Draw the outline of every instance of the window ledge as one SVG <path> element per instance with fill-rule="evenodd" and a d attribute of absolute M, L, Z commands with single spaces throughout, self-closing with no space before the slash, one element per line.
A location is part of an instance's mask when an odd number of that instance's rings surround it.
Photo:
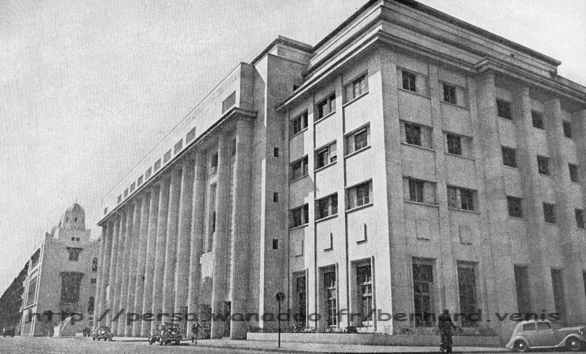
<path fill-rule="evenodd" d="M 526 220 L 522 217 L 524 216 L 515 216 L 508 214 L 507 214 L 509 219 L 517 221 L 523 221 Z"/>
<path fill-rule="evenodd" d="M 333 162 L 331 162 L 325 165 L 315 169 L 314 172 L 315 173 L 317 173 L 328 168 L 329 167 L 335 165 L 337 162 L 337 160 Z"/>
<path fill-rule="evenodd" d="M 428 242 L 432 240 L 430 238 L 422 237 L 416 237 L 416 240 L 421 241 Z"/>
<path fill-rule="evenodd" d="M 344 108 L 349 105 L 350 105 L 361 98 L 365 96 L 370 92 L 368 91 L 365 92 L 353 98 L 345 103 L 344 103 L 342 107 Z"/>
<path fill-rule="evenodd" d="M 405 142 L 401 142 L 401 145 L 403 145 L 415 148 L 432 152 L 436 152 L 435 151 L 433 148 L 427 147 L 420 145 L 412 144 Z"/>
<path fill-rule="evenodd" d="M 407 204 L 410 204 L 422 206 L 436 208 L 440 207 L 439 206 L 439 204 L 435 203 L 423 202 L 419 202 L 406 199 L 403 201 Z"/>
<path fill-rule="evenodd" d="M 346 214 L 348 214 L 359 210 L 373 206 L 373 204 L 372 202 L 370 203 L 349 209 L 346 210 Z"/>
<path fill-rule="evenodd" d="M 440 101 L 440 103 L 445 105 L 461 109 L 462 110 L 469 111 L 469 110 L 468 106 L 465 106 L 444 101 Z"/>
<path fill-rule="evenodd" d="M 337 111 L 333 111 L 325 115 L 314 121 L 314 125 L 316 125 L 329 117 L 334 115 L 336 112 Z"/>
<path fill-rule="evenodd" d="M 300 258 L 304 256 L 303 254 L 297 254 L 293 257 L 298 258 Z"/>
<path fill-rule="evenodd" d="M 417 96 L 430 100 L 431 98 L 430 96 L 419 93 L 420 92 L 412 91 L 408 90 L 401 87 L 399 87 L 398 90 L 409 94 Z"/>
<path fill-rule="evenodd" d="M 289 227 L 289 231 L 293 231 L 305 228 L 305 227 L 309 226 L 309 223 L 305 223 L 305 224 Z"/>
<path fill-rule="evenodd" d="M 460 212 L 472 214 L 480 215 L 480 212 L 475 210 L 470 210 L 462 209 L 458 208 L 448 207 L 448 210 L 456 212 Z"/>
<path fill-rule="evenodd" d="M 320 219 L 316 219 L 315 222 L 316 224 L 321 222 L 329 220 L 337 217 L 338 216 L 337 212 L 336 214 L 329 215 L 321 218 Z"/>
<path fill-rule="evenodd" d="M 333 250 L 333 247 L 329 247 L 322 250 L 325 252 L 329 252 Z"/>
<path fill-rule="evenodd" d="M 462 155 L 455 154 L 447 152 L 446 151 L 445 155 L 457 158 L 471 161 L 475 161 L 475 159 L 474 158 Z"/>
<path fill-rule="evenodd" d="M 364 244 L 368 241 L 367 238 L 363 238 L 365 239 L 357 240 L 356 243 L 359 244 Z"/>
<path fill-rule="evenodd" d="M 518 170 L 518 166 L 514 166 L 506 165 L 503 164 L 503 167 L 510 169 Z"/>
<path fill-rule="evenodd" d="M 371 148 L 371 145 L 368 145 L 358 150 L 356 150 L 344 156 L 345 159 L 349 158 L 362 152 Z"/>
<path fill-rule="evenodd" d="M 295 179 L 290 180 L 289 183 L 290 185 L 295 183 L 299 181 L 304 179 L 304 178 L 308 177 L 308 173 L 307 175 L 304 175 Z"/>
<path fill-rule="evenodd" d="M 307 131 L 308 131 L 308 128 L 307 127 L 303 129 L 296 133 L 291 135 L 289 140 L 294 140 L 292 139 L 298 136 L 301 135 Z"/>

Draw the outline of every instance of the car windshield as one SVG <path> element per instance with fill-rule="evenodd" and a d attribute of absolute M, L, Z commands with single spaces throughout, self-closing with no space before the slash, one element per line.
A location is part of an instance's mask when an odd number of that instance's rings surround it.
<path fill-rule="evenodd" d="M 523 324 L 522 329 L 523 327 L 523 331 L 530 331 L 535 330 L 535 323 L 525 323 L 527 324 Z"/>

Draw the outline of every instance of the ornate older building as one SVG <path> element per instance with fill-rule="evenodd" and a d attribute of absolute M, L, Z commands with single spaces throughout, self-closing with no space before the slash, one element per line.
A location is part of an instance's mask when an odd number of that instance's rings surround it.
<path fill-rule="evenodd" d="M 208 319 L 210 337 L 243 338 L 249 330 L 275 328 L 277 322 L 262 314 L 277 313 L 276 292 L 283 292 L 292 317 L 288 326 L 338 332 L 353 326 L 359 331 L 395 334 L 430 334 L 435 321 L 427 316 L 447 308 L 462 315 L 456 321 L 470 333 L 508 335 L 514 322 L 509 316 L 517 312 L 543 314 L 562 323 L 586 322 L 586 237 L 584 229 L 586 174 L 586 88 L 556 74 L 559 61 L 413 1 L 372 0 L 314 46 L 279 37 L 249 63 L 240 63 L 106 199 L 105 217 L 98 223 L 103 228 L 97 310 L 118 335 L 148 335 L 164 318 L 156 315 L 175 312 L 195 314 Z M 131 322 L 113 318 L 121 311 L 156 316 Z M 372 316 L 372 310 L 396 316 Z M 233 314 L 228 320 L 213 315 Z"/>
<path fill-rule="evenodd" d="M 42 336 L 70 336 L 81 332 L 85 328 L 92 327 L 95 302 L 95 297 L 98 269 L 98 242 L 90 239 L 90 230 L 85 228 L 85 211 L 76 203 L 66 210 L 58 225 L 53 228 L 51 232 L 46 234 L 41 245 L 33 254 L 28 263 L 28 271 L 24 284 L 20 330 L 21 335 Z"/>

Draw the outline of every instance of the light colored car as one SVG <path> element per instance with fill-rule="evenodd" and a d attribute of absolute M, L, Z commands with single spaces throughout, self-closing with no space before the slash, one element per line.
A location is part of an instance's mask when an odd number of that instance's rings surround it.
<path fill-rule="evenodd" d="M 520 352 L 525 352 L 531 349 L 562 348 L 566 348 L 573 351 L 579 351 L 586 347 L 586 326 L 569 327 L 557 329 L 553 328 L 550 322 L 545 320 L 532 320 L 528 321 L 522 321 L 517 324 L 509 341 L 505 347 Z"/>

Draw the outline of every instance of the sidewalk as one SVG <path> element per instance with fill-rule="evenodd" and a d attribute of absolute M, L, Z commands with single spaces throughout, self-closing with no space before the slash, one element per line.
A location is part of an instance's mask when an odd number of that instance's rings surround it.
<path fill-rule="evenodd" d="M 277 343 L 262 341 L 255 341 L 220 339 L 199 339 L 195 345 L 188 341 L 182 343 L 200 347 L 215 348 L 233 349 L 257 351 L 276 351 L 288 353 L 439 353 L 439 345 L 434 347 L 426 346 L 387 346 L 365 345 L 352 345 L 307 343 L 285 342 L 281 343 L 281 348 L 277 348 Z M 492 353 L 509 352 L 509 350 L 502 348 L 474 347 L 454 347 L 453 353 Z M 146 342 L 146 338 L 122 337 L 114 337 L 114 341 L 125 342 Z"/>

